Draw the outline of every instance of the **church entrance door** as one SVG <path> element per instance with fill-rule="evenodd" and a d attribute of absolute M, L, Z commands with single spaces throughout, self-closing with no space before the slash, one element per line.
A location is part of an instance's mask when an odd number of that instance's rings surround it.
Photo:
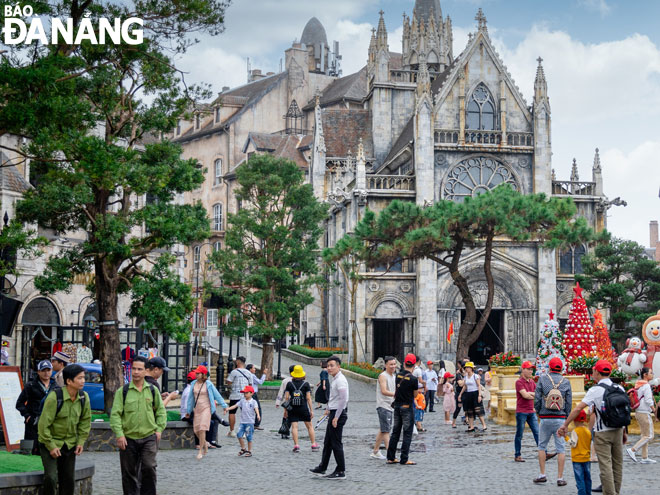
<path fill-rule="evenodd" d="M 504 334 L 503 330 L 504 314 L 504 310 L 491 310 L 487 323 L 480 336 L 475 343 L 470 346 L 469 353 L 470 359 L 478 365 L 486 365 L 490 356 L 504 351 Z M 465 319 L 465 310 L 461 310 L 461 318 Z M 479 319 L 481 311 L 477 309 Z"/>
<path fill-rule="evenodd" d="M 396 357 L 401 361 L 401 345 L 403 336 L 404 324 L 404 319 L 375 319 L 373 322 L 373 360 L 376 361 L 379 357 L 392 356 Z"/>

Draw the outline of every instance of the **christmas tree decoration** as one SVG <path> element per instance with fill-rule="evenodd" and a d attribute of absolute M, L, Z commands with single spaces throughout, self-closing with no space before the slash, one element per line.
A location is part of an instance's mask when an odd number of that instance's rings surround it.
<path fill-rule="evenodd" d="M 594 314 L 594 323 L 593 328 L 595 336 L 596 347 L 596 351 L 598 359 L 606 360 L 616 367 L 617 359 L 617 355 L 612 345 L 607 327 L 603 320 L 603 315 L 598 309 Z"/>
<path fill-rule="evenodd" d="M 562 346 L 562 338 L 563 336 L 558 323 L 554 318 L 554 313 L 550 311 L 548 320 L 543 323 L 540 328 L 540 339 L 537 346 L 536 365 L 536 375 L 545 374 L 549 372 L 549 361 L 555 357 L 559 357 L 564 363 L 566 362 L 564 350 Z"/>
<path fill-rule="evenodd" d="M 596 356 L 596 348 L 597 350 L 595 335 L 589 317 L 585 300 L 582 296 L 582 289 L 578 282 L 573 290 L 575 294 L 569 313 L 569 317 L 564 334 L 562 344 L 566 357 L 568 361 L 581 357 L 589 357 Z"/>

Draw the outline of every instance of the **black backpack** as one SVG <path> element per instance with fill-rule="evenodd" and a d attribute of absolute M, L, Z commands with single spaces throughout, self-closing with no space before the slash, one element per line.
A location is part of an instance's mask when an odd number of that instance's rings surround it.
<path fill-rule="evenodd" d="M 155 398 L 155 394 L 156 394 L 154 385 L 153 384 L 149 384 L 149 385 L 152 395 L 153 400 L 152 401 L 152 408 L 155 414 L 156 409 Z M 124 385 L 122 391 L 123 398 L 123 402 L 125 405 L 126 398 L 130 385 L 130 383 Z"/>
<path fill-rule="evenodd" d="M 303 395 L 301 389 L 304 386 L 305 382 L 303 381 L 299 388 L 292 382 L 291 382 L 294 389 L 291 400 L 291 405 L 295 407 L 302 407 L 303 405 Z"/>
<path fill-rule="evenodd" d="M 63 390 L 61 387 L 54 387 L 43 397 L 40 403 L 38 416 L 35 418 L 34 422 L 35 426 L 37 424 L 42 413 L 45 401 L 49 395 L 53 392 L 56 394 L 56 401 L 57 401 L 55 418 L 57 417 L 63 406 L 64 399 Z M 81 402 L 81 410 L 80 414 L 81 418 L 85 407 L 85 402 L 86 398 L 83 390 L 79 390 L 78 394 Z"/>
<path fill-rule="evenodd" d="M 602 384 L 597 384 L 601 387 L 605 389 L 601 405 L 598 411 L 599 416 L 605 426 L 612 428 L 618 428 L 628 426 L 631 422 L 631 415 L 632 411 L 630 401 L 625 391 L 617 386 Z"/>

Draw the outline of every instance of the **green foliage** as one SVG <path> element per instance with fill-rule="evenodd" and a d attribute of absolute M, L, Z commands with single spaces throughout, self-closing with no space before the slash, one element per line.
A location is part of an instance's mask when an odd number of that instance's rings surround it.
<path fill-rule="evenodd" d="M 319 238 L 322 232 L 321 223 L 328 209 L 316 200 L 310 185 L 305 183 L 303 174 L 295 163 L 267 155 L 257 155 L 237 169 L 238 188 L 235 195 L 243 204 L 238 213 L 228 215 L 228 226 L 225 237 L 226 247 L 210 255 L 211 264 L 223 282 L 223 287 L 211 290 L 226 301 L 226 308 L 220 308 L 220 313 L 232 315 L 225 330 L 242 334 L 247 328 L 251 334 L 269 337 L 280 337 L 286 334 L 287 326 L 312 299 L 308 288 L 314 283 L 318 268 L 316 261 Z"/>
<path fill-rule="evenodd" d="M 351 363 L 353 364 L 342 363 L 340 368 L 353 372 L 372 378 L 377 379 L 381 372 L 383 370 L 373 369 L 364 366 L 362 365 L 366 363 Z"/>
<path fill-rule="evenodd" d="M 297 345 L 293 344 L 288 347 L 289 350 L 312 358 L 328 358 L 336 354 L 330 351 L 322 350 L 317 350 L 309 347 Z"/>
<path fill-rule="evenodd" d="M 630 332 L 641 330 L 641 324 L 650 316 L 654 315 L 660 306 L 660 264 L 645 257 L 644 247 L 633 241 L 614 237 L 596 246 L 594 251 L 582 257 L 583 273 L 574 277 L 588 291 L 587 304 L 593 307 L 605 307 L 610 309 L 610 316 L 607 322 L 611 325 L 610 332 L 612 339 L 620 342 L 626 338 Z"/>
<path fill-rule="evenodd" d="M 41 248 L 49 243 L 43 236 L 37 236 L 35 231 L 24 228 L 20 222 L 12 221 L 9 224 L 0 230 L 0 258 L 0 277 L 14 276 L 18 276 L 19 272 L 15 261 L 18 256 L 25 258 L 36 258 L 42 254 Z"/>

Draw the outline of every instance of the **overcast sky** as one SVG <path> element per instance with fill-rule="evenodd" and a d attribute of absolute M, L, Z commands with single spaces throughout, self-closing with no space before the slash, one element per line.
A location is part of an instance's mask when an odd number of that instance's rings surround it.
<path fill-rule="evenodd" d="M 532 100 L 537 57 L 543 57 L 552 112 L 553 165 L 559 180 L 569 180 L 572 159 L 576 157 L 581 180 L 590 180 L 595 147 L 600 149 L 605 192 L 610 199 L 620 197 L 629 203 L 627 207 L 611 207 L 608 217 L 608 228 L 617 236 L 635 240 L 645 246 L 649 244 L 649 221 L 660 217 L 660 0 L 441 0 L 442 13 L 452 18 L 454 30 L 454 56 L 458 55 L 466 45 L 468 33 L 476 30 L 475 12 L 481 6 L 487 18 L 491 39 L 528 103 Z M 402 13 L 412 14 L 413 0 L 235 0 L 227 12 L 225 33 L 215 38 L 206 38 L 179 61 L 189 81 L 212 83 L 214 91 L 246 83 L 248 56 L 252 67 L 268 71 L 278 71 L 286 48 L 299 38 L 307 21 L 314 15 L 324 24 L 330 42 L 339 40 L 344 76 L 365 66 L 371 27 L 377 26 L 379 10 L 384 10 L 391 51 L 401 52 Z"/>

